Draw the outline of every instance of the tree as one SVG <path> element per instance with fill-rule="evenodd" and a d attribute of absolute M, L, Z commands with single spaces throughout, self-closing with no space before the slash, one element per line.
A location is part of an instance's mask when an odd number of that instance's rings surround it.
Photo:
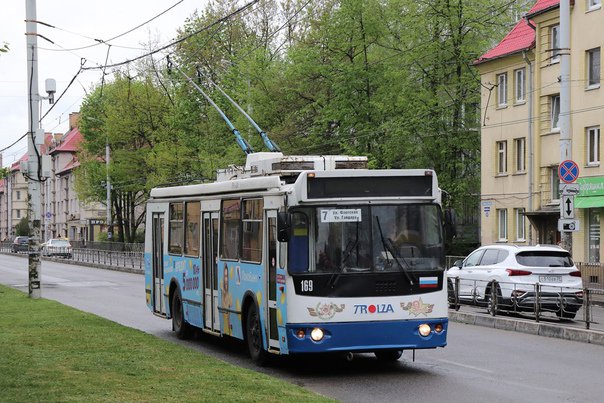
<path fill-rule="evenodd" d="M 27 216 L 23 216 L 19 221 L 15 227 L 15 232 L 16 236 L 29 236 L 31 235 L 29 223 L 29 220 Z"/>
<path fill-rule="evenodd" d="M 145 215 L 144 205 L 150 188 L 157 185 L 158 177 L 157 161 L 155 146 L 158 140 L 168 138 L 169 129 L 168 118 L 171 107 L 168 99 L 154 84 L 149 76 L 136 79 L 117 73 L 112 81 L 96 88 L 84 101 L 81 109 L 80 130 L 84 138 L 78 156 L 81 165 L 76 171 L 76 187 L 79 197 L 85 200 L 104 203 L 106 199 L 106 174 L 105 145 L 109 144 L 111 154 L 109 168 L 111 187 L 111 199 L 114 222 L 118 230 L 118 241 L 134 242 L 137 230 L 144 221 Z"/>

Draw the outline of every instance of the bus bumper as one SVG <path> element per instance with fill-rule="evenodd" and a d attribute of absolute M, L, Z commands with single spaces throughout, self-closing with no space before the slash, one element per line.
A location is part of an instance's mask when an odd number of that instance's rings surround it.
<path fill-rule="evenodd" d="M 359 352 L 366 351 L 373 351 L 383 349 L 428 349 L 447 346 L 446 338 L 448 326 L 448 318 L 434 318 L 436 319 L 395 321 L 364 322 L 288 324 L 286 328 L 289 353 L 313 353 L 347 351 Z M 324 337 L 318 341 L 311 340 L 311 331 L 316 328 L 323 330 Z M 426 324 L 430 326 L 431 330 L 427 336 L 421 336 L 418 331 L 421 324 Z M 436 329 L 439 324 L 443 329 L 438 333 Z"/>

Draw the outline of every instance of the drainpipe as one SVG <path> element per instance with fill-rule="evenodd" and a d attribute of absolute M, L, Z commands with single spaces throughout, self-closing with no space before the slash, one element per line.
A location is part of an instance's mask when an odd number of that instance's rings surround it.
<path fill-rule="evenodd" d="M 570 113 L 570 20 L 570 0 L 561 0 L 560 3 L 560 115 L 559 119 L 560 129 L 560 161 L 572 160 L 572 143 Z M 567 250 L 572 254 L 572 233 L 563 231 L 561 234 L 562 247 Z M 562 217 L 562 207 L 560 216 Z"/>
<path fill-rule="evenodd" d="M 533 128 L 533 65 L 528 57 L 526 49 L 522 54 L 524 60 L 528 66 L 528 86 L 527 90 L 528 114 L 528 186 L 528 211 L 533 212 L 533 180 L 534 170 L 533 166 L 534 162 Z M 533 239 L 532 234 L 532 224 L 528 234 L 528 243 L 532 244 Z M 528 24 L 533 28 L 535 27 Z"/>

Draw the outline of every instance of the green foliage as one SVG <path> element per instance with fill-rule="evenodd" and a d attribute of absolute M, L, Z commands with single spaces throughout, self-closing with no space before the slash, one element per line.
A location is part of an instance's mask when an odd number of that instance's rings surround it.
<path fill-rule="evenodd" d="M 16 236 L 30 236 L 31 234 L 29 223 L 29 220 L 27 216 L 23 216 L 19 221 L 15 227 L 15 230 Z"/>

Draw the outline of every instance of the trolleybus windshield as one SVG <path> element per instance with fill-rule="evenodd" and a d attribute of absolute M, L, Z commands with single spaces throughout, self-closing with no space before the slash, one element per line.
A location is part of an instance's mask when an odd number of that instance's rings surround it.
<path fill-rule="evenodd" d="M 406 204 L 400 205 L 345 206 L 341 207 L 328 206 L 296 209 L 292 214 L 292 234 L 289 244 L 289 268 L 291 273 L 342 273 L 385 272 L 401 271 L 406 273 L 418 270 L 444 270 L 444 250 L 440 206 L 433 204 Z"/>

